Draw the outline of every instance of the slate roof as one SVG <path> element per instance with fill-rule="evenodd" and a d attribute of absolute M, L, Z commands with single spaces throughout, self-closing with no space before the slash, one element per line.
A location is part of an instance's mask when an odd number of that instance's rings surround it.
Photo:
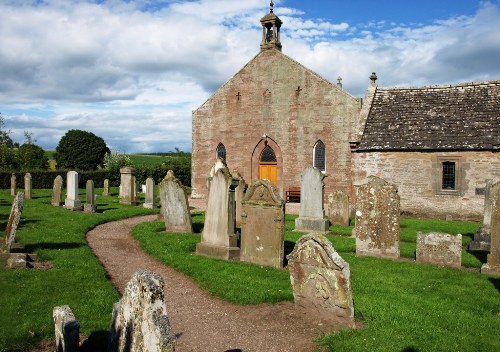
<path fill-rule="evenodd" d="M 455 85 L 404 88 L 381 88 L 377 87 L 366 122 L 362 138 L 357 148 L 358 151 L 371 150 L 420 150 L 489 150 L 500 151 L 500 81 L 490 81 L 459 84 Z"/>

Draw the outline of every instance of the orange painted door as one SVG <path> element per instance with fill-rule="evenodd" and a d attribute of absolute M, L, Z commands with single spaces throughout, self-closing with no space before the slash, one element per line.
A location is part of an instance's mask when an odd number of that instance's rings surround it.
<path fill-rule="evenodd" d="M 268 180 L 275 185 L 277 185 L 277 164 L 260 164 L 259 167 L 259 179 L 266 179 Z"/>

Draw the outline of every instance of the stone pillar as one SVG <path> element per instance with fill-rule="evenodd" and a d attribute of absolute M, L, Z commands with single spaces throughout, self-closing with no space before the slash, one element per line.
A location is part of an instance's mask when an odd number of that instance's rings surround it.
<path fill-rule="evenodd" d="M 151 178 L 147 178 L 146 183 L 145 202 L 143 205 L 144 208 L 152 209 L 155 208 L 155 202 L 154 185 L 155 187 L 154 180 Z"/>
<path fill-rule="evenodd" d="M 103 187 L 103 191 L 102 195 L 105 196 L 109 196 L 109 179 L 105 179 L 104 182 Z"/>
<path fill-rule="evenodd" d="M 32 178 L 30 173 L 26 173 L 24 177 L 24 186 L 25 190 L 24 191 L 25 199 L 32 199 Z"/>
<path fill-rule="evenodd" d="M 11 176 L 10 182 L 10 186 L 11 196 L 16 196 L 16 177 L 14 173 Z"/>
<path fill-rule="evenodd" d="M 52 206 L 58 207 L 61 205 L 63 181 L 62 176 L 58 175 L 54 180 L 53 185 L 52 199 L 51 202 Z"/>
<path fill-rule="evenodd" d="M 305 169 L 301 176 L 301 199 L 299 217 L 295 219 L 295 228 L 297 231 L 312 232 L 328 232 L 329 226 L 329 220 L 325 218 L 324 209 L 324 176 L 319 169 L 310 166 Z"/>
<path fill-rule="evenodd" d="M 78 173 L 75 171 L 69 171 L 67 174 L 67 183 L 66 181 L 67 193 L 64 208 L 69 210 L 78 211 L 82 209 L 81 204 L 79 199 L 78 188 Z"/>
<path fill-rule="evenodd" d="M 135 168 L 126 166 L 120 169 L 121 177 L 121 193 L 122 195 L 120 199 L 120 204 L 131 205 L 136 205 L 135 187 Z"/>
<path fill-rule="evenodd" d="M 79 352 L 79 324 L 69 305 L 55 307 L 53 310 L 53 317 L 55 328 L 56 350 L 58 352 Z"/>
<path fill-rule="evenodd" d="M 94 213 L 97 211 L 97 207 L 95 203 L 94 183 L 91 179 L 86 182 L 86 203 L 84 206 L 84 211 L 88 213 Z"/>
<path fill-rule="evenodd" d="M 491 239 L 490 252 L 487 257 L 487 263 L 482 266 L 481 271 L 482 273 L 500 275 L 500 181 L 492 185 L 490 192 L 491 210 L 491 218 L 490 231 Z"/>

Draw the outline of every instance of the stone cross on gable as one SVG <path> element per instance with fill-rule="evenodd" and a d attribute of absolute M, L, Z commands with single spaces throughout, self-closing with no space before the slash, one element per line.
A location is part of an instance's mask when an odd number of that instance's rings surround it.
<path fill-rule="evenodd" d="M 238 101 L 240 100 L 241 96 L 240 92 L 238 92 L 236 96 Z"/>
<path fill-rule="evenodd" d="M 301 91 L 302 91 L 302 87 L 301 89 L 300 84 L 297 88 L 296 93 L 297 96 L 299 96 Z"/>

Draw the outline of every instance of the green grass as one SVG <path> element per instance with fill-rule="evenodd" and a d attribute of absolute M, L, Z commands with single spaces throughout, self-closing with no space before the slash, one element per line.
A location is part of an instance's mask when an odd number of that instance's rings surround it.
<path fill-rule="evenodd" d="M 132 162 L 136 167 L 141 166 L 153 166 L 162 164 L 163 162 L 167 162 L 178 157 L 174 156 L 161 156 L 155 155 L 129 154 L 126 156 L 130 157 L 130 158 Z"/>

